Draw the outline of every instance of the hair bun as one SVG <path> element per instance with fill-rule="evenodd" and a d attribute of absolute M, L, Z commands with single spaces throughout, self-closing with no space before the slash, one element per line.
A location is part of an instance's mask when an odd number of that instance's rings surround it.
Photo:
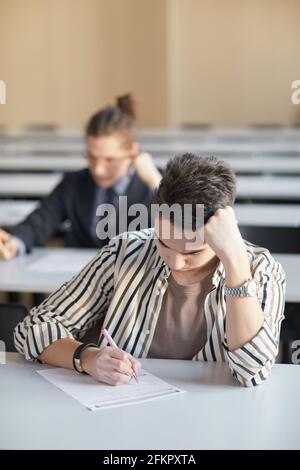
<path fill-rule="evenodd" d="M 135 103 L 130 93 L 129 93 L 116 98 L 116 106 L 120 109 L 125 113 L 132 117 L 134 120 L 136 116 L 135 109 Z"/>

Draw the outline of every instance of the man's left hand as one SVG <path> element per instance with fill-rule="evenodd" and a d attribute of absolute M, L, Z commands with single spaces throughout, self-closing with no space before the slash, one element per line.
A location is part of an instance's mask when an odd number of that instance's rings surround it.
<path fill-rule="evenodd" d="M 152 156 L 148 153 L 143 152 L 136 156 L 133 161 L 138 175 L 142 181 L 144 181 L 150 188 L 154 189 L 158 186 L 161 179 L 161 175 L 156 167 Z"/>
<path fill-rule="evenodd" d="M 229 262 L 242 256 L 243 257 L 247 256 L 246 248 L 240 232 L 233 208 L 228 206 L 223 209 L 218 209 L 213 216 L 210 217 L 204 228 L 204 240 L 211 248 L 224 265 Z"/>

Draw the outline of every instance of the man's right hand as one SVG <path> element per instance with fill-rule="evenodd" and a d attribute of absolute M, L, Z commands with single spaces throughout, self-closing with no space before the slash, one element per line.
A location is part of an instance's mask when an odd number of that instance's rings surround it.
<path fill-rule="evenodd" d="M 90 375 L 96 380 L 102 382 L 112 385 L 121 385 L 131 380 L 134 371 L 137 377 L 141 366 L 140 362 L 128 353 L 120 349 L 108 346 L 101 349 L 95 348 L 88 348 L 82 353 L 81 360 L 83 370 Z"/>
<path fill-rule="evenodd" d="M 18 244 L 14 237 L 3 229 L 0 229 L 0 259 L 3 259 L 8 260 L 12 258 L 17 255 L 18 249 Z"/>

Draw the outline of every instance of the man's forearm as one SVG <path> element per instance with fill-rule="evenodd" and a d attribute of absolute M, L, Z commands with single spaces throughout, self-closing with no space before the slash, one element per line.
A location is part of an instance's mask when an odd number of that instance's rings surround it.
<path fill-rule="evenodd" d="M 73 356 L 76 349 L 81 343 L 77 341 L 70 338 L 64 338 L 54 342 L 44 350 L 42 354 L 39 357 L 40 360 L 48 364 L 65 368 L 73 369 Z"/>
<path fill-rule="evenodd" d="M 245 297 L 243 298 L 226 296 L 226 333 L 229 350 L 232 351 L 242 346 L 256 336 L 263 323 L 264 317 L 259 301 L 257 297 Z M 235 259 L 230 260 L 224 264 L 225 270 L 225 282 L 227 287 L 238 287 L 243 284 L 246 280 L 252 278 L 251 274 L 250 265 L 246 254 L 242 254 Z"/>

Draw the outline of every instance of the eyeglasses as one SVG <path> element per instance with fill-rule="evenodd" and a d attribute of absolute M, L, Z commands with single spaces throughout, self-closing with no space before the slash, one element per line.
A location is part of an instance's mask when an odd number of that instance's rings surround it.
<path fill-rule="evenodd" d="M 102 161 L 105 165 L 110 167 L 113 166 L 117 166 L 120 162 L 125 161 L 133 158 L 127 154 L 126 156 L 119 157 L 96 157 L 92 155 L 88 152 L 84 153 L 84 158 L 88 160 L 91 165 L 95 165 L 99 162 Z"/>

